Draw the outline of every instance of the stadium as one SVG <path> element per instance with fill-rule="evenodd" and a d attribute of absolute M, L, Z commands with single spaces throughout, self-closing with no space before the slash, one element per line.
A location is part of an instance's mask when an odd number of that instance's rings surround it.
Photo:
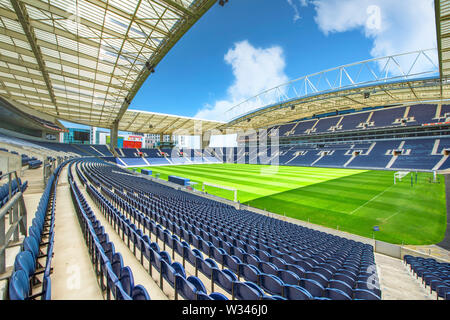
<path fill-rule="evenodd" d="M 450 300 L 450 235 L 448 210 L 450 179 L 450 0 L 435 0 L 434 9 L 437 47 L 365 59 L 302 75 L 240 100 L 226 110 L 220 120 L 133 109 L 132 102 L 145 88 L 146 80 L 166 71 L 164 63 L 207 15 L 236 6 L 235 1 L 189 0 L 104 1 L 100 0 L 0 0 L 0 288 L 2 300 Z M 214 144 L 213 139 L 232 136 L 232 144 Z M 187 137 L 196 137 L 196 145 L 179 142 Z M 192 105 L 184 99 L 179 100 L 185 109 Z M 69 127 L 67 122 L 87 127 Z"/>

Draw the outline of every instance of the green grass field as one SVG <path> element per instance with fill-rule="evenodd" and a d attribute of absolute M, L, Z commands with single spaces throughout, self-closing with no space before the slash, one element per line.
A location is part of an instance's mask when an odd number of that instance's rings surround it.
<path fill-rule="evenodd" d="M 147 167 L 141 169 L 151 169 L 154 175 L 159 172 L 161 179 L 167 180 L 169 174 L 188 178 L 197 183 L 194 188 L 201 190 L 203 182 L 235 188 L 238 190 L 238 199 L 241 203 L 298 219 L 325 226 L 372 238 L 374 236 L 373 227 L 378 225 L 381 230 L 374 233 L 376 239 L 393 243 L 413 244 L 417 245 L 438 243 L 444 238 L 446 223 L 445 187 L 442 176 L 438 176 L 441 183 L 429 183 L 432 173 L 418 173 L 418 182 L 411 188 L 411 175 L 406 176 L 401 182 L 393 185 L 393 171 L 372 171 L 362 170 L 283 166 L 277 167 L 258 165 L 234 164 L 216 164 L 212 165 L 194 165 Z M 208 193 L 233 200 L 233 192 L 210 187 L 205 187 Z"/>

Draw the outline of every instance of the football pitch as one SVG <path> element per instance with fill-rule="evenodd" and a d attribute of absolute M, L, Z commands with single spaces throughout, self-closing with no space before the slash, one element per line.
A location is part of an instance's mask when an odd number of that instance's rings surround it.
<path fill-rule="evenodd" d="M 307 167 L 251 165 L 246 164 L 208 164 L 202 165 L 161 166 L 137 168 L 138 173 L 142 169 L 149 169 L 161 179 L 167 180 L 170 174 L 190 179 L 195 189 L 201 190 L 204 182 L 237 189 L 238 200 L 243 204 L 320 225 L 392 243 L 421 245 L 438 243 L 444 238 L 446 223 L 445 185 L 443 176 L 438 176 L 439 183 L 432 183 L 433 174 L 419 172 L 416 179 L 415 173 L 411 173 L 394 185 L 394 171 L 379 171 Z M 231 191 L 205 185 L 205 192 L 232 200 L 235 194 Z M 374 226 L 379 226 L 379 231 L 373 231 Z"/>

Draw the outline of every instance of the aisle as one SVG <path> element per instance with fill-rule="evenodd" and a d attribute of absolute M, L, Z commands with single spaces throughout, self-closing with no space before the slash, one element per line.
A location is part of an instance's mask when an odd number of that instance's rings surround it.
<path fill-rule="evenodd" d="M 54 257 L 52 262 L 52 266 L 54 270 L 51 276 L 52 286 L 52 300 L 103 300 L 103 298 L 85 243 L 72 201 L 68 179 L 68 165 L 61 172 L 57 190 L 56 201 L 55 224 L 55 234 Z"/>
<path fill-rule="evenodd" d="M 115 251 L 121 253 L 123 260 L 124 266 L 129 266 L 133 272 L 134 284 L 136 285 L 140 284 L 145 287 L 152 301 L 153 300 L 169 300 L 169 299 L 163 292 L 155 281 L 151 277 L 142 265 L 141 265 L 139 260 L 134 256 L 132 251 L 128 248 L 121 238 L 98 209 L 82 185 L 74 169 L 72 171 L 75 182 L 79 185 L 78 186 L 81 192 L 96 215 L 97 220 L 99 220 L 108 235 L 110 241 L 114 242 Z M 170 295 L 170 299 L 174 299 L 174 295 Z"/>
<path fill-rule="evenodd" d="M 394 258 L 381 254 L 375 253 L 375 260 L 378 268 L 380 281 L 380 287 L 382 291 L 382 300 L 432 300 L 436 299 L 420 284 L 420 281 L 416 280 L 407 270 L 407 269 L 403 264 L 402 260 Z"/>

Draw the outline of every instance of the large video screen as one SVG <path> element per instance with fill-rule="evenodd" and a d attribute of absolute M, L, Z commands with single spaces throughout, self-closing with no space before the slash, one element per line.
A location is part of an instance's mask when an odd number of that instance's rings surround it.
<path fill-rule="evenodd" d="M 81 141 L 89 141 L 90 139 L 90 134 L 89 132 L 85 132 L 75 131 L 74 134 L 74 140 Z"/>

